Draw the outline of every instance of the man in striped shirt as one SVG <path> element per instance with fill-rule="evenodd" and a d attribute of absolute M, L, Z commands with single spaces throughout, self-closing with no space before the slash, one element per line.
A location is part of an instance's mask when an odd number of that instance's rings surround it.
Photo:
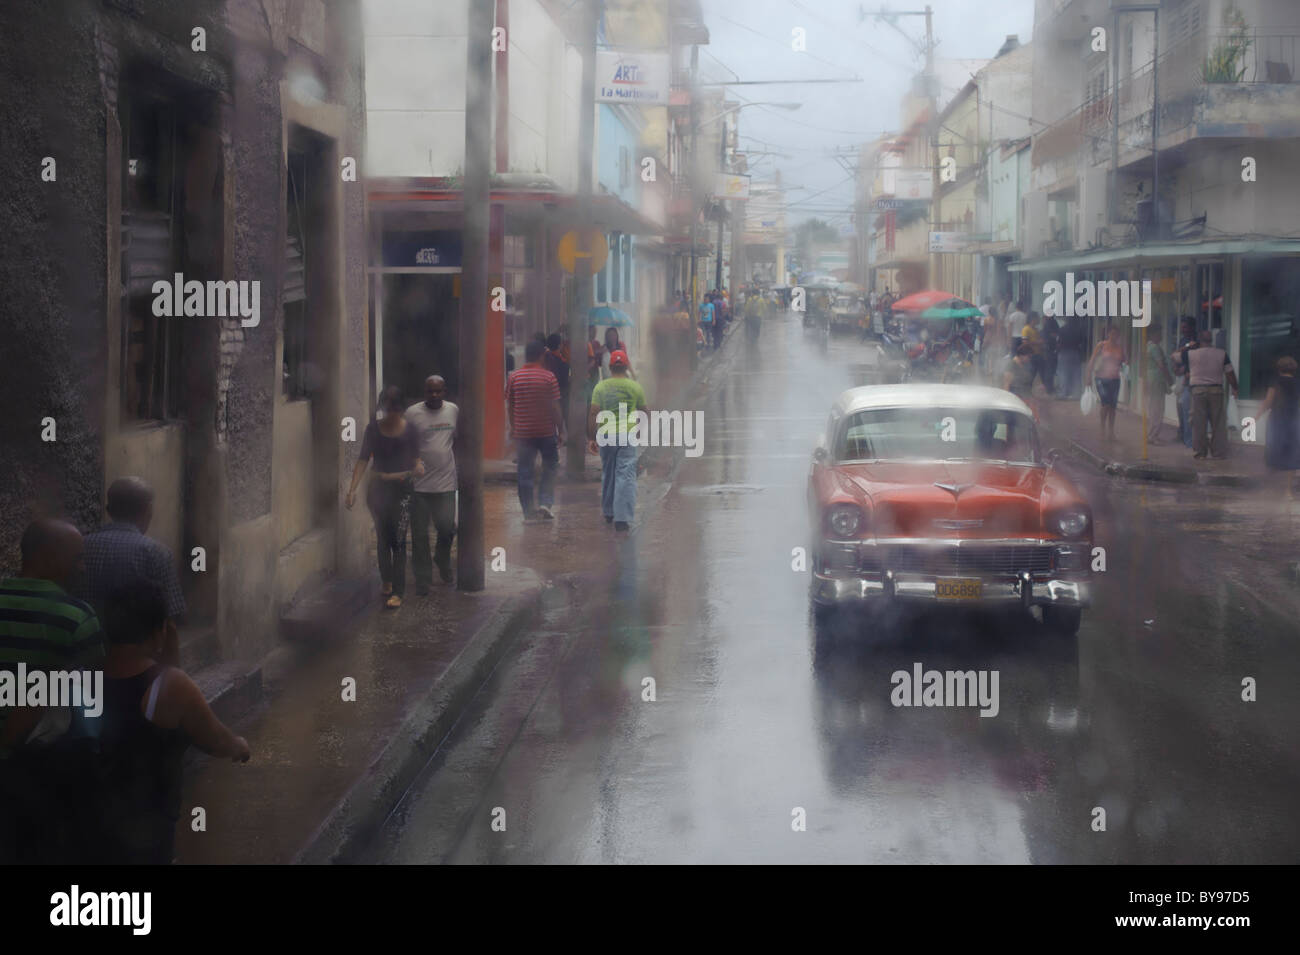
<path fill-rule="evenodd" d="M 66 734 L 62 721 L 65 711 L 8 706 L 0 706 L 0 863 L 67 862 L 69 854 L 84 850 L 85 833 L 79 821 L 87 812 L 90 751 L 83 748 L 21 746 L 41 736 L 43 743 L 60 738 L 88 744 L 93 731 L 76 708 L 70 710 Z M 0 580 L 0 668 L 14 672 L 24 663 L 28 671 L 102 669 L 105 653 L 104 642 L 94 610 L 64 589 L 81 567 L 84 540 L 75 527 L 63 521 L 36 520 L 27 527 L 21 539 L 21 576 Z"/>
<path fill-rule="evenodd" d="M 558 466 L 558 443 L 564 440 L 563 412 L 559 385 L 555 375 L 541 365 L 545 345 L 535 340 L 529 342 L 525 351 L 525 364 L 509 376 L 506 391 L 506 398 L 510 432 L 516 444 L 518 485 L 518 495 L 526 520 L 553 518 L 555 476 Z M 543 463 L 540 487 L 537 492 L 537 506 L 534 510 L 534 461 L 539 452 Z"/>

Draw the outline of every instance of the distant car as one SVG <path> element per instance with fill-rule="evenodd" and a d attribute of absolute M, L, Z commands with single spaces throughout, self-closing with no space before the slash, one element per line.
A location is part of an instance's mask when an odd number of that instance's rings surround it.
<path fill-rule="evenodd" d="M 811 602 L 819 617 L 834 608 L 908 602 L 1027 610 L 1039 605 L 1047 629 L 1073 636 L 1090 601 L 1092 518 L 1090 507 L 1071 481 L 1042 458 L 1033 413 L 1017 396 L 995 388 L 950 384 L 901 384 L 859 387 L 845 391 L 833 405 L 823 438 L 813 456 L 807 491 L 813 535 Z"/>
<path fill-rule="evenodd" d="M 859 297 L 845 293 L 837 293 L 833 299 L 831 313 L 831 330 L 851 330 L 859 327 L 864 314 Z"/>

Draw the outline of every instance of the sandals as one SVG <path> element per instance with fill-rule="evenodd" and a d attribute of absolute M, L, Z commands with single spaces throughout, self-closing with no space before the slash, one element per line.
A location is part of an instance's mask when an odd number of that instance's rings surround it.
<path fill-rule="evenodd" d="M 385 603 L 385 607 L 388 609 L 397 609 L 401 607 L 402 603 L 402 598 L 396 594 L 389 596 Z"/>

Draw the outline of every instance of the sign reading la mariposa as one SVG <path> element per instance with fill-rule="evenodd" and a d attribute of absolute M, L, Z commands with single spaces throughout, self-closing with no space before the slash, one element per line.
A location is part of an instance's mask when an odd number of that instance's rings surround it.
<path fill-rule="evenodd" d="M 596 98 L 598 102 L 656 106 L 668 104 L 670 87 L 670 61 L 667 53 L 644 53 L 605 50 L 597 52 L 596 65 L 597 84 Z"/>

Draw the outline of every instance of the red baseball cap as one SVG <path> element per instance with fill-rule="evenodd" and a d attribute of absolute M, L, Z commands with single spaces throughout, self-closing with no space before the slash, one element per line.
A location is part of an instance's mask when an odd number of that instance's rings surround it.
<path fill-rule="evenodd" d="M 625 351 L 621 350 L 614 350 L 610 356 L 610 367 L 629 367 L 629 360 Z"/>

